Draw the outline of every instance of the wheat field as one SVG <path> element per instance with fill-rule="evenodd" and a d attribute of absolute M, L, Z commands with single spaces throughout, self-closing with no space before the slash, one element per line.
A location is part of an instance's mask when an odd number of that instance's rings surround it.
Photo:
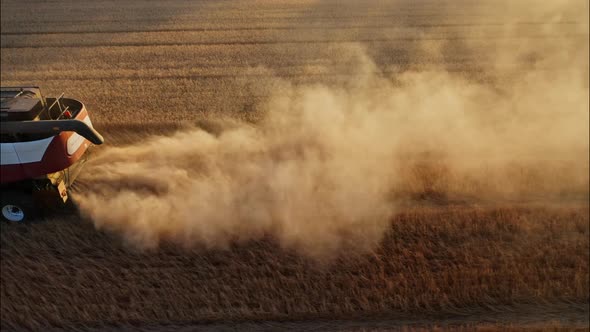
<path fill-rule="evenodd" d="M 0 318 L 2 330 L 311 330 L 588 330 L 589 291 L 588 3 L 584 1 L 405 1 L 325 1 L 319 0 L 257 1 L 21 1 L 1 0 L 1 86 L 39 84 L 47 96 L 65 95 L 85 102 L 96 129 L 104 135 L 106 144 L 95 149 L 72 193 L 80 211 L 23 225 L 2 223 L 0 231 Z"/>

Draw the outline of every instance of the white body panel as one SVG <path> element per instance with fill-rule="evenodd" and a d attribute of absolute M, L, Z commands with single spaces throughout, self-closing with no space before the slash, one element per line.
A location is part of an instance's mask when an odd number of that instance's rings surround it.
<path fill-rule="evenodd" d="M 1 158 L 0 165 L 8 165 L 30 163 L 41 161 L 49 145 L 55 136 L 52 136 L 47 138 L 28 142 L 8 143 L 0 143 L 1 151 Z"/>
<path fill-rule="evenodd" d="M 19 161 L 18 156 L 14 147 L 14 143 L 0 143 L 0 163 L 4 165 L 4 164 L 8 165 L 13 164 L 20 164 L 20 159 Z"/>
<path fill-rule="evenodd" d="M 76 133 L 73 133 L 69 138 L 67 142 L 67 152 L 69 155 L 73 155 L 82 145 L 85 141 L 85 138 L 80 135 Z M 92 124 L 89 117 L 87 115 L 82 121 L 86 123 L 88 126 L 92 127 Z M 86 142 L 85 146 L 88 147 L 88 145 Z"/>

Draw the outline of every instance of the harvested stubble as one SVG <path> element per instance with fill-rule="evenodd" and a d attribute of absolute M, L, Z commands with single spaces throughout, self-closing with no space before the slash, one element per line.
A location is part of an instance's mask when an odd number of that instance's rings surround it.
<path fill-rule="evenodd" d="M 588 207 L 522 207 L 516 206 L 477 208 L 456 206 L 410 209 L 395 216 L 391 228 L 378 248 L 366 255 L 347 255 L 327 264 L 313 263 L 291 252 L 281 250 L 272 238 L 233 246 L 227 250 L 182 249 L 172 245 L 165 245 L 157 251 L 140 253 L 120 245 L 118 239 L 95 230 L 90 223 L 71 218 L 24 226 L 2 225 L 1 242 L 2 268 L 1 310 L 3 327 L 67 326 L 71 324 L 156 324 L 226 320 L 302 319 L 325 318 L 376 318 L 457 317 L 482 314 L 510 306 L 540 319 L 582 318 L 587 310 L 588 292 Z M 517 315 L 512 324 L 520 323 Z"/>

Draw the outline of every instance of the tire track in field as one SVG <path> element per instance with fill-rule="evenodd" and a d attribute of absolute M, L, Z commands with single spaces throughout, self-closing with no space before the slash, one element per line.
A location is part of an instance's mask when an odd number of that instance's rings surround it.
<path fill-rule="evenodd" d="M 210 42 L 190 42 L 180 43 L 176 42 L 168 43 L 103 43 L 87 44 L 81 43 L 58 45 L 2 45 L 2 49 L 23 49 L 86 48 L 117 47 L 147 47 L 170 46 L 206 46 L 229 45 L 273 45 L 296 44 L 340 44 L 363 43 L 375 43 L 410 42 L 439 41 L 496 40 L 532 40 L 569 39 L 587 39 L 589 34 L 574 34 L 553 35 L 515 36 L 488 36 L 466 37 L 424 37 L 408 38 L 404 37 L 394 38 L 377 38 L 355 39 L 343 39 L 337 40 L 333 39 L 325 40 L 319 39 L 311 40 L 279 40 L 271 41 L 267 40 L 251 41 L 232 41 Z"/>
<path fill-rule="evenodd" d="M 324 26 L 320 27 L 308 26 L 286 26 L 264 27 L 245 27 L 223 28 L 172 28 L 125 30 L 66 30 L 40 31 L 28 31 L 24 32 L 14 31 L 5 31 L 0 33 L 0 35 L 13 36 L 48 35 L 55 35 L 60 34 L 69 35 L 92 34 L 114 34 L 137 33 L 185 32 L 218 32 L 241 31 L 295 30 L 346 30 L 369 29 L 384 29 L 407 28 L 437 28 L 490 27 L 525 26 L 546 26 L 547 22 L 520 22 L 508 24 L 509 23 L 452 23 L 430 24 L 415 24 L 393 25 L 364 25 L 352 26 L 348 25 L 338 26 Z M 551 23 L 551 25 L 584 25 L 584 23 L 573 21 L 566 21 L 562 22 Z"/>
<path fill-rule="evenodd" d="M 309 23 L 310 19 L 315 22 L 322 21 L 334 22 L 336 20 L 351 20 L 353 21 L 365 19 L 397 19 L 405 22 L 420 18 L 425 19 L 440 19 L 440 13 L 430 13 L 414 14 L 410 11 L 402 12 L 398 11 L 392 15 L 391 13 L 362 15 L 310 15 L 302 12 L 302 16 L 290 14 L 294 16 L 266 15 L 263 14 L 259 16 L 253 15 L 245 19 L 228 16 L 215 18 L 216 22 L 234 22 L 238 21 L 247 22 L 275 21 L 279 20 L 284 21 L 293 21 L 303 23 Z M 210 18 L 204 19 L 201 17 L 184 15 L 173 18 L 175 23 L 184 22 L 194 23 L 200 21 L 210 21 Z M 450 19 L 459 17 L 480 18 L 486 18 L 486 15 L 475 15 L 471 13 L 455 13 L 448 15 L 445 18 Z M 142 17 L 140 18 L 126 18 L 125 21 L 130 23 L 134 22 L 147 23 L 155 22 L 160 23 L 162 19 L 154 19 Z M 98 23 L 117 23 L 121 22 L 121 18 L 105 18 L 93 18 L 91 22 Z M 38 24 L 42 24 L 63 23 L 63 20 L 49 19 L 38 19 L 34 21 L 26 21 Z M 68 23 L 74 23 L 88 24 L 88 19 L 68 19 Z M 7 20 L 6 24 L 10 23 L 14 25 L 14 21 Z"/>
<path fill-rule="evenodd" d="M 287 79 L 312 78 L 349 78 L 358 76 L 358 73 L 307 73 L 287 73 L 274 72 L 270 73 L 244 73 L 222 74 L 198 74 L 178 75 L 174 74 L 170 75 L 139 74 L 119 75 L 97 76 L 91 76 L 77 77 L 73 76 L 61 77 L 54 75 L 47 77 L 29 77 L 22 75 L 19 78 L 20 81 L 36 81 L 50 79 L 53 81 L 75 81 L 79 82 L 96 81 L 125 80 L 158 80 L 162 79 L 169 80 L 183 79 L 194 80 L 228 79 L 237 78 L 282 78 Z M 445 71 L 451 73 L 480 74 L 485 74 L 487 70 L 459 69 L 448 69 Z M 563 72 L 568 70 L 556 67 L 554 68 L 543 68 L 537 69 L 538 71 L 553 72 Z M 395 74 L 399 71 L 379 71 L 378 73 L 386 76 Z M 372 73 L 366 72 L 362 74 L 377 74 L 377 72 Z M 527 73 L 523 68 L 520 72 Z M 514 70 L 515 74 L 520 71 Z M 423 73 L 429 70 L 422 70 Z"/>

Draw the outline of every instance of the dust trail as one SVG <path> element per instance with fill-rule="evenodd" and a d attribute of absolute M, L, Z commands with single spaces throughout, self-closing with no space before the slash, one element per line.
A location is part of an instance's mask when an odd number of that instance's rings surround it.
<path fill-rule="evenodd" d="M 380 123 L 381 111 L 367 117 L 361 105 L 351 107 L 352 96 L 344 91 L 333 91 L 322 87 L 297 89 L 286 86 L 281 96 L 272 99 L 267 117 L 257 126 L 235 123 L 217 136 L 198 129 L 152 140 L 133 146 L 107 149 L 89 165 L 83 180 L 91 189 L 81 202 L 83 208 L 99 226 L 122 231 L 135 243 L 145 246 L 154 246 L 161 238 L 172 239 L 188 245 L 225 246 L 231 241 L 247 240 L 271 234 L 287 247 L 296 247 L 311 255 L 333 254 L 345 247 L 371 247 L 380 239 L 391 213 L 391 205 L 386 201 L 393 169 L 384 166 L 393 164 L 393 144 L 384 139 L 389 129 Z"/>
<path fill-rule="evenodd" d="M 126 147 L 107 147 L 89 163 L 81 179 L 88 189 L 80 200 L 81 210 L 95 222 L 96 226 L 124 234 L 127 239 L 141 247 L 154 247 L 164 239 L 188 246 L 225 247 L 234 241 L 245 241 L 270 236 L 284 246 L 314 257 L 332 257 L 343 250 L 364 251 L 376 245 L 389 225 L 390 217 L 400 203 L 421 198 L 477 202 L 501 200 L 588 198 L 588 41 L 557 40 L 550 43 L 544 40 L 521 44 L 517 50 L 495 45 L 486 58 L 492 62 L 487 69 L 491 77 L 503 77 L 493 83 L 480 83 L 463 75 L 455 75 L 438 66 L 386 75 L 362 47 L 343 46 L 336 54 L 350 59 L 350 68 L 355 68 L 351 79 L 344 84 L 298 86 L 277 78 L 270 98 L 261 106 L 261 120 L 254 125 L 235 120 L 224 122 L 219 133 L 213 134 L 197 128 L 165 137 L 157 137 Z M 422 51 L 435 55 L 445 46 L 428 42 Z M 518 64 L 519 71 L 506 67 L 505 63 Z"/>

